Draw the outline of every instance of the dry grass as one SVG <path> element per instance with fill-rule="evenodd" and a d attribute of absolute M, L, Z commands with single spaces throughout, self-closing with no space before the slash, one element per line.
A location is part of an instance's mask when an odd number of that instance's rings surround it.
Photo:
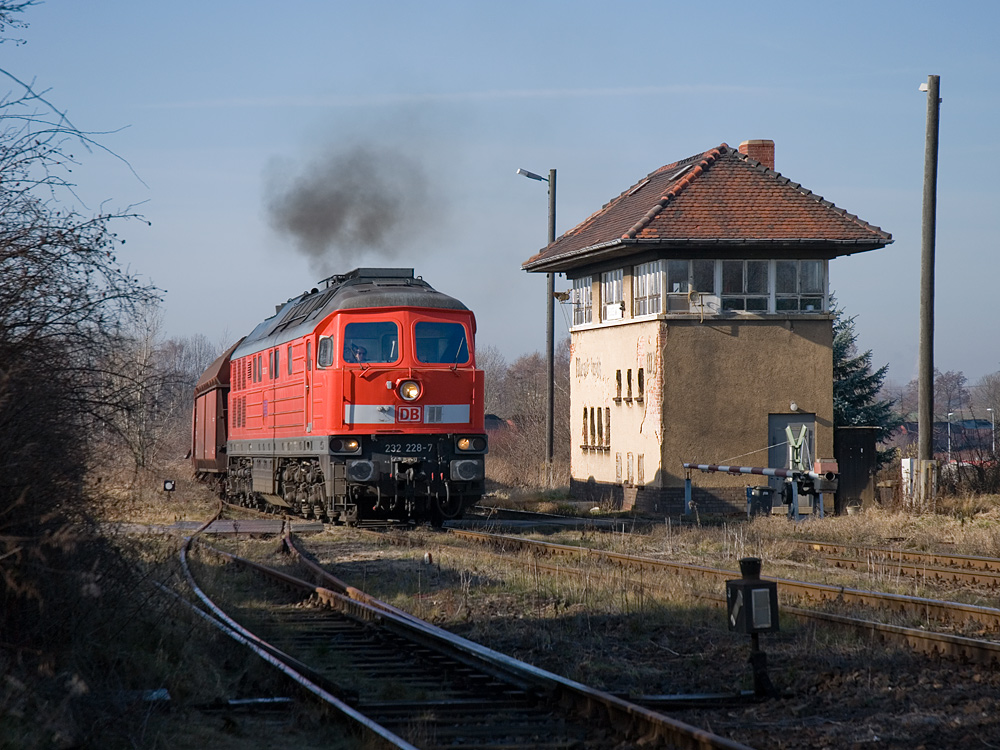
<path fill-rule="evenodd" d="M 166 462 L 162 468 L 137 474 L 125 467 L 107 463 L 93 472 L 90 478 L 90 494 L 95 498 L 92 505 L 94 515 L 101 520 L 110 523 L 171 524 L 180 520 L 206 520 L 217 510 L 218 499 L 209 486 L 195 480 L 189 462 L 182 459 Z M 177 484 L 174 492 L 165 492 L 163 484 L 169 478 Z"/>

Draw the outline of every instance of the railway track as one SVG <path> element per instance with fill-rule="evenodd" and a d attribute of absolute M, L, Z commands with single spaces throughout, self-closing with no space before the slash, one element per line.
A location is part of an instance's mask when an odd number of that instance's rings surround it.
<path fill-rule="evenodd" d="M 928 623 L 934 621 L 952 627 L 973 626 L 992 632 L 1000 631 L 1000 609 L 896 594 L 883 593 L 767 576 L 763 579 L 777 582 L 779 594 L 783 600 L 782 612 L 800 618 L 853 629 L 887 641 L 903 644 L 917 651 L 956 658 L 982 664 L 1000 663 L 1000 642 L 929 630 L 925 627 L 909 627 L 794 606 L 790 603 L 845 603 Z M 723 590 L 725 580 L 736 578 L 739 574 L 731 570 L 667 561 L 620 553 L 476 531 L 451 529 L 448 534 L 478 542 L 499 550 L 524 550 L 536 555 L 609 562 L 628 570 L 667 573 L 708 582 L 717 591 Z M 556 574 L 566 574 L 567 568 L 535 564 L 540 569 Z M 705 597 L 724 604 L 724 597 L 719 593 L 708 592 Z M 650 588 L 650 580 L 644 579 L 641 584 Z"/>
<path fill-rule="evenodd" d="M 200 587 L 191 569 L 186 548 L 182 555 L 189 582 L 210 614 L 213 624 L 243 643 L 385 744 L 395 747 L 445 748 L 536 747 L 565 748 L 614 748 L 627 741 L 649 747 L 747 750 L 746 746 L 515 660 L 438 629 L 342 583 L 311 562 L 288 535 L 284 542 L 308 572 L 326 585 L 319 585 L 197 542 L 197 548 L 239 568 L 244 576 L 263 577 L 293 592 L 268 605 L 261 615 L 261 585 L 248 582 L 243 586 L 256 600 L 256 634 L 238 623 Z M 250 608 L 232 600 L 227 606 L 245 614 Z"/>
<path fill-rule="evenodd" d="M 820 554 L 820 559 L 833 566 L 854 570 L 866 570 L 875 567 L 890 568 L 893 573 L 922 578 L 941 584 L 964 584 L 994 588 L 1000 587 L 1000 559 L 987 557 L 946 553 L 910 551 L 896 548 L 860 546 L 801 540 L 798 544 Z"/>
<path fill-rule="evenodd" d="M 886 641 L 905 645 L 915 651 L 983 664 L 1000 664 L 1000 642 L 953 633 L 932 631 L 928 626 L 933 622 L 952 629 L 971 627 L 991 633 L 1000 632 L 1000 609 L 937 599 L 879 592 L 841 586 L 770 577 L 779 584 L 783 612 L 802 621 L 811 621 L 854 630 Z M 993 587 L 1000 583 L 1000 560 L 985 557 L 900 551 L 886 548 L 856 546 L 810 541 L 799 543 L 823 555 L 822 559 L 832 566 L 855 570 L 866 570 L 872 565 L 891 566 L 894 573 L 922 576 L 943 583 L 962 583 Z M 526 539 L 521 537 L 464 529 L 451 528 L 449 534 L 504 548 L 520 547 L 539 554 L 569 557 L 603 559 L 628 569 L 653 570 L 698 578 L 722 589 L 724 581 L 739 576 L 735 571 L 568 545 Z M 871 611 L 873 617 L 880 612 L 908 621 L 920 621 L 920 628 L 795 606 L 792 602 L 805 605 L 830 604 L 860 606 Z M 567 574 L 566 568 L 540 566 L 539 570 L 555 574 Z M 706 591 L 704 597 L 724 606 L 724 596 Z"/>

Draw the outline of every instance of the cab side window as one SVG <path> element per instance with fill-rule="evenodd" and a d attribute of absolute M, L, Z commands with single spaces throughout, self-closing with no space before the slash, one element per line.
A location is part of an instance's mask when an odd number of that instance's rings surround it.
<path fill-rule="evenodd" d="M 317 351 L 317 365 L 322 368 L 333 366 L 334 350 L 334 340 L 330 337 L 320 337 Z"/>

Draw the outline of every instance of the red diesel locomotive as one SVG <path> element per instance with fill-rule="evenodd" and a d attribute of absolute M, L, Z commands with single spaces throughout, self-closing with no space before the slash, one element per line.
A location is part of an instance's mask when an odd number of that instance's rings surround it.
<path fill-rule="evenodd" d="M 361 269 L 328 278 L 317 288 L 278 307 L 277 312 L 212 364 L 196 385 L 193 426 L 193 456 L 196 475 L 217 478 L 230 501 L 353 524 L 366 519 L 439 523 L 458 516 L 483 495 L 487 440 L 484 428 L 484 373 L 476 368 L 474 354 L 475 317 L 460 301 L 438 292 L 408 269 Z"/>

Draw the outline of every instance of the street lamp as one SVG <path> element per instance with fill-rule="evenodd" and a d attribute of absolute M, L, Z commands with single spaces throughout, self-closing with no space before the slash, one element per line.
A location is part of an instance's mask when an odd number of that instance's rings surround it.
<path fill-rule="evenodd" d="M 547 275 L 546 294 L 546 358 L 547 380 L 546 425 L 546 484 L 551 489 L 553 481 L 554 421 L 554 274 L 550 271 Z M 548 244 L 551 245 L 555 240 L 556 190 L 556 169 L 550 169 L 548 178 L 523 169 L 518 169 L 516 173 L 530 179 L 548 183 Z"/>
<path fill-rule="evenodd" d="M 988 407 L 986 411 L 990 412 L 991 418 L 991 452 L 994 456 L 996 454 L 995 433 L 995 414 L 994 409 Z"/>
<path fill-rule="evenodd" d="M 947 412 L 948 422 L 948 465 L 950 466 L 951 462 L 952 444 L 952 427 L 951 418 L 955 412 Z"/>

